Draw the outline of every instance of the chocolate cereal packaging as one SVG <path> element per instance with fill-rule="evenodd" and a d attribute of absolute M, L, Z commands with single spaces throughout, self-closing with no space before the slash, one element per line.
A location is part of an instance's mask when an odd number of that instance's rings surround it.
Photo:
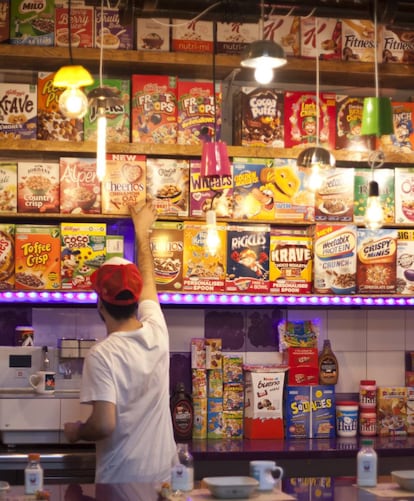
<path fill-rule="evenodd" d="M 31 84 L 9 83 L 0 83 L 0 139 L 36 139 L 37 123 L 37 90 L 36 85 Z"/>
<path fill-rule="evenodd" d="M 55 4 L 54 0 L 41 0 L 38 2 L 28 2 L 24 0 L 10 0 L 10 36 L 9 43 L 14 45 L 45 46 L 54 46 L 55 19 Z"/>

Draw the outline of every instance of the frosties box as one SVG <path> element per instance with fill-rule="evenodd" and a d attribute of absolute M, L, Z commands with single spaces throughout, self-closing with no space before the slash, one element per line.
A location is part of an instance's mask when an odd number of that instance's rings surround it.
<path fill-rule="evenodd" d="M 175 76 L 159 75 L 132 75 L 131 80 L 131 93 L 132 97 L 131 102 L 131 116 L 132 120 L 131 131 L 132 142 L 150 143 L 175 144 L 177 140 L 177 80 Z"/>
<path fill-rule="evenodd" d="M 336 95 L 333 93 L 320 93 L 319 102 L 319 111 L 317 114 L 317 101 L 315 92 L 288 91 L 285 93 L 284 110 L 285 140 L 285 147 L 290 148 L 299 145 L 303 145 L 316 144 L 317 125 L 315 117 L 319 116 L 319 144 L 332 150 L 335 150 L 335 139 Z"/>
<path fill-rule="evenodd" d="M 293 56 L 298 57 L 300 54 L 300 17 L 291 15 L 290 16 L 284 15 L 270 15 L 264 18 L 264 39 L 273 41 L 282 46 L 287 56 Z"/>
<path fill-rule="evenodd" d="M 227 228 L 227 271 L 225 288 L 226 292 L 265 293 L 269 291 L 269 255 L 270 225 L 237 225 L 229 224 Z"/>
<path fill-rule="evenodd" d="M 173 19 L 171 47 L 174 52 L 194 52 L 211 53 L 213 52 L 214 44 L 213 21 Z"/>

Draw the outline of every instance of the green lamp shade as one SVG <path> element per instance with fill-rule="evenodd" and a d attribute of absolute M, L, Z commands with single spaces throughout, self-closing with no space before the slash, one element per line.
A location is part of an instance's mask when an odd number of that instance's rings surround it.
<path fill-rule="evenodd" d="M 393 113 L 391 102 L 389 98 L 385 97 L 369 97 L 364 99 L 362 120 L 361 135 L 371 135 L 379 137 L 383 135 L 387 135 L 394 134 Z"/>

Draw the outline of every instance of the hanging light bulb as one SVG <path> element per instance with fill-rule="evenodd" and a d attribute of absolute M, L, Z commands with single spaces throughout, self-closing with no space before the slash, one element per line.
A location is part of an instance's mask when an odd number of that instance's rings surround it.
<path fill-rule="evenodd" d="M 77 65 L 62 66 L 55 74 L 53 82 L 54 87 L 67 89 L 61 93 L 59 100 L 59 108 L 64 115 L 69 118 L 82 118 L 86 115 L 88 103 L 88 100 L 81 87 L 92 85 L 94 80 L 88 71 L 83 66 Z"/>
<path fill-rule="evenodd" d="M 273 69 L 270 67 L 265 63 L 257 66 L 254 74 L 255 78 L 256 81 L 261 84 L 267 84 L 271 82 L 273 78 L 274 72 L 273 74 Z"/>
<path fill-rule="evenodd" d="M 314 192 L 318 191 L 322 187 L 324 176 L 323 171 L 327 169 L 331 169 L 335 167 L 336 161 L 332 153 L 326 149 L 321 147 L 313 147 L 302 150 L 297 159 L 297 166 L 310 168 L 310 173 L 307 179 L 307 185 L 308 189 Z"/>
<path fill-rule="evenodd" d="M 80 119 L 84 117 L 87 112 L 88 100 L 86 96 L 82 90 L 76 87 L 72 87 L 65 90 L 61 95 L 59 99 L 59 107 L 62 113 L 68 118 Z"/>
<path fill-rule="evenodd" d="M 379 192 L 379 186 L 377 182 L 372 179 L 369 183 L 369 190 L 367 204 L 364 219 L 365 225 L 368 229 L 372 230 L 376 230 L 382 227 L 384 223 L 384 213 L 383 208 L 380 201 Z"/>
<path fill-rule="evenodd" d="M 97 160 L 96 171 L 98 180 L 102 182 L 105 176 L 106 170 L 106 143 L 107 121 L 105 110 L 105 103 L 103 102 L 98 106 L 97 127 Z"/>
<path fill-rule="evenodd" d="M 207 232 L 206 241 L 206 245 L 207 251 L 212 255 L 216 255 L 217 251 L 220 246 L 220 240 L 217 228 L 216 217 L 216 212 L 213 210 L 208 210 L 206 213 Z"/>

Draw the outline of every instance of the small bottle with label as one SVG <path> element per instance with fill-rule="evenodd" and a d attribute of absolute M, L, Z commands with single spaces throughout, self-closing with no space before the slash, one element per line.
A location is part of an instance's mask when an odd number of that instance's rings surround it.
<path fill-rule="evenodd" d="M 171 473 L 171 486 L 174 491 L 179 490 L 185 492 L 191 491 L 194 487 L 194 466 L 193 457 L 190 452 L 187 443 L 177 443 L 177 451 L 180 463 L 174 466 Z"/>
<path fill-rule="evenodd" d="M 326 339 L 323 344 L 323 348 L 319 355 L 318 363 L 319 367 L 319 383 L 322 385 L 335 385 L 338 380 L 338 375 L 339 375 L 337 358 L 332 350 L 330 340 Z"/>
<path fill-rule="evenodd" d="M 25 480 L 25 494 L 34 494 L 38 491 L 43 490 L 43 469 L 40 464 L 40 454 L 34 453 L 30 453 L 28 456 L 28 463 L 26 467 L 24 472 Z"/>
<path fill-rule="evenodd" d="M 361 448 L 357 455 L 357 485 L 360 487 L 375 487 L 377 484 L 377 454 L 373 447 L 373 439 L 363 439 L 361 442 Z"/>
<path fill-rule="evenodd" d="M 170 405 L 175 441 L 180 442 L 186 440 L 191 440 L 193 427 L 193 406 L 191 397 L 185 392 L 185 385 L 180 381 L 176 386 L 175 391 L 170 400 Z"/>

